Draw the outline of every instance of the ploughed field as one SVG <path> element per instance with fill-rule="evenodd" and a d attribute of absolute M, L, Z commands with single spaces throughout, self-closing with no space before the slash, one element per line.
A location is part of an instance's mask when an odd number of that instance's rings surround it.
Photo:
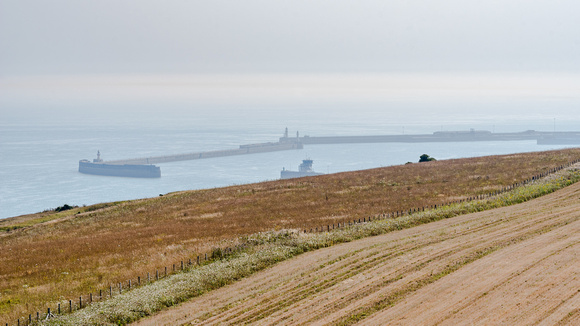
<path fill-rule="evenodd" d="M 214 247 L 233 246 L 241 236 L 263 231 L 286 229 L 301 230 L 325 226 L 374 215 L 446 203 L 496 191 L 580 158 L 580 149 L 564 150 L 419 163 L 306 178 L 276 181 L 214 189 L 173 193 L 155 198 L 95 205 L 58 212 L 48 212 L 0 220 L 0 324 L 13 323 L 18 318 L 54 307 L 54 303 L 97 292 L 110 286 L 136 279 L 188 259 L 209 252 Z M 386 267 L 381 262 L 394 254 L 383 257 L 382 250 L 363 250 L 352 257 L 348 255 L 341 259 L 364 262 L 369 261 L 369 266 L 361 265 L 359 269 Z M 346 275 L 355 271 L 351 265 L 336 273 Z M 361 282 L 354 278 L 348 287 L 353 289 Z M 420 273 L 417 267 L 409 266 L 411 274 Z M 307 269 L 313 267 L 307 264 L 290 268 Z M 383 281 L 399 284 L 386 275 Z M 439 263 L 454 266 L 453 259 Z M 437 268 L 428 271 L 438 275 Z M 414 241 L 403 244 L 413 247 Z M 400 244 L 393 244 L 393 248 L 400 248 Z M 398 259 L 407 256 L 401 252 Z M 365 316 L 370 312 L 360 311 Z"/>
<path fill-rule="evenodd" d="M 384 325 L 576 325 L 580 324 L 580 200 L 580 183 L 522 204 L 456 217 L 305 253 L 237 282 L 197 297 L 187 302 L 140 321 L 138 325 L 162 325 L 195 324 L 212 325 L 253 323 L 257 324 Z"/>

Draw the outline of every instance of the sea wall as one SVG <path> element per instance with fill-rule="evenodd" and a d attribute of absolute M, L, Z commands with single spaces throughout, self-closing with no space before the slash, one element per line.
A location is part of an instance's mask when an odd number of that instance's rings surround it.
<path fill-rule="evenodd" d="M 230 156 L 252 154 L 287 150 L 298 149 L 302 149 L 303 145 L 298 142 L 271 142 L 267 143 L 263 143 L 242 145 L 237 149 L 231 149 L 189 153 L 161 156 L 148 157 L 122 160 L 106 161 L 110 164 L 154 164 L 190 160 L 205 159 L 210 158 Z"/>

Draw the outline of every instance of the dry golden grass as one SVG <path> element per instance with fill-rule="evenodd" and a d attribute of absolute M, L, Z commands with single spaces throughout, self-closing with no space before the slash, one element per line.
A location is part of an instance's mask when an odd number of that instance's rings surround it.
<path fill-rule="evenodd" d="M 233 241 L 241 235 L 282 228 L 311 228 L 375 214 L 437 204 L 490 192 L 524 180 L 555 167 L 580 158 L 580 149 L 567 150 L 421 163 L 307 178 L 277 181 L 215 189 L 174 193 L 155 198 L 74 209 L 54 215 L 44 214 L 14 218 L 0 222 L 0 228 L 9 229 L 17 225 L 23 228 L 4 233 L 0 238 L 0 314 L 2 323 L 13 322 L 17 318 L 36 311 L 44 311 L 45 303 L 72 298 L 136 277 L 208 251 L 212 247 Z"/>

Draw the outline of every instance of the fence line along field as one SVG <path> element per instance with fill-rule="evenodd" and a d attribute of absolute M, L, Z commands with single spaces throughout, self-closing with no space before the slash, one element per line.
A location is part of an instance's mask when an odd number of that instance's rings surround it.
<path fill-rule="evenodd" d="M 276 181 L 214 189 L 173 193 L 156 198 L 79 207 L 59 212 L 47 212 L 0 221 L 0 267 L 0 312 L 2 323 L 10 322 L 35 311 L 45 311 L 48 304 L 108 288 L 114 284 L 166 267 L 186 257 L 194 257 L 216 246 L 231 246 L 239 236 L 263 231 L 283 229 L 308 229 L 377 214 L 433 205 L 496 191 L 580 158 L 580 149 L 565 150 L 420 163 L 300 179 Z"/>
<path fill-rule="evenodd" d="M 309 324 L 326 325 L 462 325 L 466 324 L 499 325 L 580 325 L 580 272 L 580 183 L 521 204 L 456 217 L 317 250 L 294 257 L 242 280 L 192 299 L 187 302 L 140 321 L 137 325 L 234 325 L 247 323 L 297 325 Z"/>

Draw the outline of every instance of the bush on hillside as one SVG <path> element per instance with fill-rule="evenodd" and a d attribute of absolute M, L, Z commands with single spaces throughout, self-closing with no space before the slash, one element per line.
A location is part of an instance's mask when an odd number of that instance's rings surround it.
<path fill-rule="evenodd" d="M 436 161 L 436 159 L 426 154 L 422 154 L 420 157 L 420 158 L 419 162 L 423 162 Z"/>

